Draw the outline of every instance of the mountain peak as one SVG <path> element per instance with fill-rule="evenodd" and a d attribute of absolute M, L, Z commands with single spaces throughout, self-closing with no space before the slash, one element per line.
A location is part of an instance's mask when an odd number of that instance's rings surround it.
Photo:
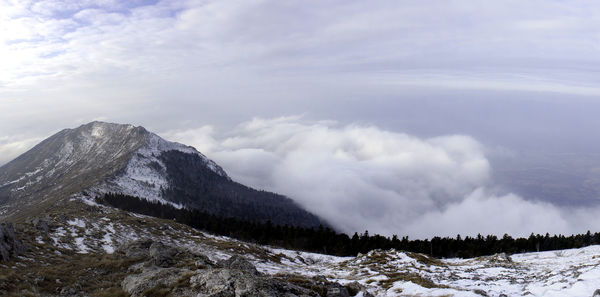
<path fill-rule="evenodd" d="M 191 146 L 168 141 L 140 126 L 127 125 L 95 121 L 72 129 L 65 129 L 41 142 L 32 149 L 0 168 L 0 216 L 20 220 L 41 213 L 50 208 L 72 200 L 83 200 L 88 202 L 109 193 L 132 196 L 177 207 L 196 209 L 218 216 L 236 218 L 246 221 L 261 222 L 271 221 L 275 224 L 315 227 L 322 223 L 319 218 L 302 209 L 289 198 L 276 194 L 253 189 L 232 181 L 221 167 Z"/>
<path fill-rule="evenodd" d="M 72 129 L 65 129 L 46 139 L 27 152 L 0 168 L 0 217 L 23 204 L 31 204 L 36 200 L 46 201 L 67 197 L 85 189 L 100 189 L 98 185 L 106 185 L 105 189 L 113 190 L 127 194 L 148 194 L 149 200 L 161 200 L 159 189 L 142 191 L 150 181 L 162 177 L 162 185 L 166 183 L 158 157 L 163 151 L 175 150 L 199 156 L 206 165 L 222 176 L 227 176 L 223 169 L 190 146 L 167 141 L 139 126 L 94 121 Z M 135 184 L 137 188 L 121 190 L 113 185 L 120 180 L 122 186 Z M 130 183 L 124 183 L 123 178 L 128 178 Z M 144 171 L 139 168 L 151 168 Z"/>
<path fill-rule="evenodd" d="M 93 121 L 73 129 L 66 129 L 66 131 L 73 131 L 80 134 L 84 135 L 88 135 L 97 138 L 109 137 L 118 136 L 122 133 L 127 133 L 135 130 L 141 133 L 148 132 L 144 127 L 140 126 L 136 126 L 129 124 L 122 124 L 106 122 L 98 121 Z"/>

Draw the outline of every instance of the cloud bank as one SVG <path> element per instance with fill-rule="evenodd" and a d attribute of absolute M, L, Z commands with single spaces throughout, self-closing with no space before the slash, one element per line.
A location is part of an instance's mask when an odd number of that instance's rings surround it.
<path fill-rule="evenodd" d="M 591 216 L 581 219 L 589 211 L 561 209 L 547 203 L 527 201 L 513 194 L 498 195 L 490 190 L 490 166 L 481 144 L 469 136 L 451 135 L 432 138 L 419 138 L 406 134 L 386 131 L 373 126 L 355 125 L 342 126 L 330 121 L 308 122 L 296 116 L 272 119 L 255 118 L 226 133 L 216 133 L 212 127 L 163 133 L 168 138 L 193 145 L 223 166 L 234 179 L 255 187 L 284 194 L 292 198 L 307 209 L 326 219 L 338 229 L 348 233 L 367 231 L 383 234 L 420 237 L 488 234 L 526 236 L 532 233 L 557 233 L 584 232 L 598 221 Z"/>

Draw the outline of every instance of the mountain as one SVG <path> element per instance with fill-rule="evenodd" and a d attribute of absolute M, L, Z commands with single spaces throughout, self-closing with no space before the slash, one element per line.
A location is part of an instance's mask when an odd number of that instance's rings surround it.
<path fill-rule="evenodd" d="M 285 224 L 306 227 L 316 227 L 323 223 L 319 218 L 304 210 L 290 199 L 278 194 L 256 190 L 233 181 L 220 166 L 192 147 L 165 140 L 142 127 L 100 122 L 93 122 L 74 129 L 65 129 L 43 141 L 27 152 L 0 168 L 0 217 L 22 218 L 40 213 L 74 199 L 84 199 L 91 200 L 106 193 L 118 193 L 187 208 L 197 209 L 210 214 L 255 222 L 270 221 L 275 224 Z"/>
<path fill-rule="evenodd" d="M 179 220 L 156 218 L 96 203 L 93 198 L 104 193 L 121 193 L 125 195 L 104 195 L 122 198 L 132 194 L 154 202 L 131 198 L 143 204 L 151 204 L 162 210 L 189 212 L 188 208 L 253 220 L 270 219 L 284 221 L 277 211 L 298 221 L 317 223 L 318 219 L 302 210 L 290 200 L 279 195 L 255 190 L 234 182 L 218 165 L 191 147 L 166 141 L 140 127 L 94 122 L 75 129 L 64 130 L 45 140 L 28 152 L 0 168 L 0 198 L 4 219 L 0 219 L 0 296 L 134 296 L 194 296 L 232 297 L 257 296 L 368 297 L 409 296 L 600 296 L 600 245 L 576 249 L 507 255 L 503 253 L 469 259 L 438 259 L 422 254 L 396 250 L 375 250 L 349 257 L 340 257 L 258 245 L 262 234 L 252 232 L 251 242 L 244 242 L 225 236 L 217 236 L 184 224 Z M 290 228 L 265 224 L 264 232 L 290 234 Z M 327 239 L 332 235 L 319 235 L 314 242 L 317 247 Z M 292 241 L 307 241 L 306 238 L 292 236 Z M 238 222 L 235 231 L 239 231 L 239 226 L 252 225 Z M 245 217 L 242 210 L 254 215 Z M 433 251 L 436 247 L 425 242 Z"/>

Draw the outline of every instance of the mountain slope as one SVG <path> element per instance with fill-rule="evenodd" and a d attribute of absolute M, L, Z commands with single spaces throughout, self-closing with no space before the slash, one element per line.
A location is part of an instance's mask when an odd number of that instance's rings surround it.
<path fill-rule="evenodd" d="M 269 220 L 276 224 L 287 224 L 308 227 L 315 227 L 322 223 L 317 217 L 302 209 L 287 197 L 246 187 L 231 180 L 222 168 L 192 147 L 167 141 L 141 127 L 99 122 L 93 122 L 74 129 L 66 129 L 43 141 L 32 149 L 0 168 L 0 217 L 10 217 L 20 219 L 43 211 L 71 197 L 88 198 L 111 192 L 124 194 L 183 207 L 196 208 L 215 215 L 261 222 Z"/>
<path fill-rule="evenodd" d="M 457 296 L 471 297 L 494 296 L 592 296 L 600 286 L 600 246 L 566 250 L 508 255 L 504 254 L 468 259 L 435 259 L 422 254 L 391 250 L 376 250 L 353 257 L 340 257 L 282 249 L 242 242 L 227 237 L 211 235 L 173 221 L 138 215 L 99 205 L 83 205 L 82 201 L 75 201 L 70 208 L 51 211 L 46 217 L 22 224 L 17 229 L 16 235 L 23 239 L 28 251 L 0 265 L 0 296 L 141 296 L 133 294 L 139 287 L 161 293 L 150 296 L 265 296 L 257 294 L 216 293 L 227 288 L 222 280 L 245 284 L 248 277 L 212 264 L 242 255 L 249 260 L 260 274 L 258 279 L 273 278 L 288 282 L 287 291 L 266 296 L 303 296 L 293 292 L 292 284 L 315 289 L 325 283 L 338 283 L 348 288 L 358 288 L 350 296 L 376 297 L 409 296 Z M 157 242 L 167 253 L 146 251 Z M 318 294 L 306 294 L 310 296 L 349 296 L 328 294 L 329 290 L 317 290 Z M 146 248 L 144 257 L 139 257 L 131 247 Z M 213 276 L 211 284 L 197 282 L 206 276 Z M 173 246 L 182 251 L 176 254 L 168 253 Z M 251 289 L 253 286 L 243 286 L 240 291 Z M 216 291 L 206 293 L 207 287 Z M 232 277 L 225 280 L 218 275 Z"/>

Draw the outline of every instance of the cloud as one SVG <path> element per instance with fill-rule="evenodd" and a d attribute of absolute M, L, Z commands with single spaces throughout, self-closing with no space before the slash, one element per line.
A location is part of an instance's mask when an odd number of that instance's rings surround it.
<path fill-rule="evenodd" d="M 599 63 L 597 52 L 600 23 L 599 5 L 536 1 L 476 5 L 468 1 L 436 1 L 434 5 L 408 1 L 378 1 L 374 3 L 343 1 L 317 1 L 308 5 L 303 1 L 250 0 L 204 1 L 22 1 L 0 0 L 0 99 L 0 110 L 9 115 L 0 118 L 0 135 L 17 135 L 22 132 L 7 129 L 14 121 L 20 126 L 50 126 L 55 130 L 79 124 L 80 120 L 109 115 L 112 121 L 134 123 L 163 130 L 227 120 L 230 125 L 238 119 L 254 116 L 272 117 L 284 114 L 311 113 L 321 117 L 343 120 L 332 106 L 345 106 L 344 113 L 352 115 L 373 106 L 374 97 L 382 108 L 362 120 L 375 122 L 386 109 L 410 108 L 402 99 L 440 96 L 441 100 L 452 100 L 450 93 L 462 95 L 464 90 L 486 92 L 466 95 L 476 99 L 491 97 L 490 92 L 519 92 L 519 98 L 532 98 L 530 92 L 596 96 L 600 93 L 594 65 Z"/>
<path fill-rule="evenodd" d="M 443 211 L 480 201 L 466 198 L 476 189 L 488 186 L 490 168 L 477 140 L 464 136 L 427 137 L 456 133 L 476 135 L 479 140 L 517 150 L 532 147 L 566 152 L 580 145 L 597 152 L 594 134 L 598 121 L 593 107 L 597 105 L 600 25 L 600 5 L 580 2 L 516 1 L 476 4 L 471 1 L 436 1 L 427 4 L 413 1 L 314 1 L 232 0 L 146 1 L 24 1 L 0 0 L 0 134 L 10 138 L 2 143 L 0 164 L 28 148 L 23 139 L 40 137 L 102 117 L 109 121 L 142 125 L 153 131 L 180 130 L 179 140 L 196 142 L 241 180 L 260 187 L 279 191 L 317 205 L 324 202 L 309 199 L 334 196 L 338 209 L 361 209 L 364 213 L 352 214 L 358 223 L 346 220 L 332 207 L 323 210 L 348 231 L 358 225 L 387 232 L 392 229 L 408 233 L 405 226 L 431 210 Z M 208 124 L 223 127 L 257 115 L 266 118 L 303 112 L 314 119 L 331 118 L 346 123 L 341 125 L 285 119 L 260 127 L 261 121 L 222 134 L 214 129 L 186 130 Z M 325 180 L 332 186 L 310 188 L 315 179 Z M 365 125 L 346 125 L 354 121 L 374 123 L 387 130 Z M 507 200 L 506 195 L 487 193 L 488 199 Z M 320 139 L 310 146 L 300 144 L 303 138 Z M 364 211 L 371 200 L 377 201 L 372 212 Z M 363 197 L 345 205 L 344 197 Z M 376 219 L 377 214 L 385 216 L 386 221 Z M 556 97 L 567 103 L 556 105 Z M 310 162 L 310 152 L 317 161 Z"/>
<path fill-rule="evenodd" d="M 37 138 L 21 139 L 10 138 L 5 136 L 6 137 L 0 137 L 0 166 L 1 166 L 15 158 L 41 141 L 41 138 Z"/>
<path fill-rule="evenodd" d="M 310 122 L 298 117 L 282 117 L 273 119 L 257 118 L 239 125 L 231 131 L 219 134 L 210 126 L 182 131 L 171 131 L 163 134 L 167 138 L 193 145 L 223 166 L 234 179 L 248 185 L 284 194 L 292 198 L 308 210 L 326 219 L 338 229 L 348 233 L 368 231 L 388 235 L 419 237 L 489 234 L 519 236 L 527 236 L 531 233 L 557 233 L 566 234 L 584 232 L 600 221 L 591 214 L 595 209 L 564 209 L 545 202 L 529 201 L 511 193 L 499 194 L 492 190 L 494 186 L 490 177 L 491 167 L 484 154 L 485 148 L 472 137 L 461 135 L 452 135 L 429 138 L 420 138 L 406 134 L 386 131 L 373 126 L 357 125 L 342 126 L 331 121 Z"/>

